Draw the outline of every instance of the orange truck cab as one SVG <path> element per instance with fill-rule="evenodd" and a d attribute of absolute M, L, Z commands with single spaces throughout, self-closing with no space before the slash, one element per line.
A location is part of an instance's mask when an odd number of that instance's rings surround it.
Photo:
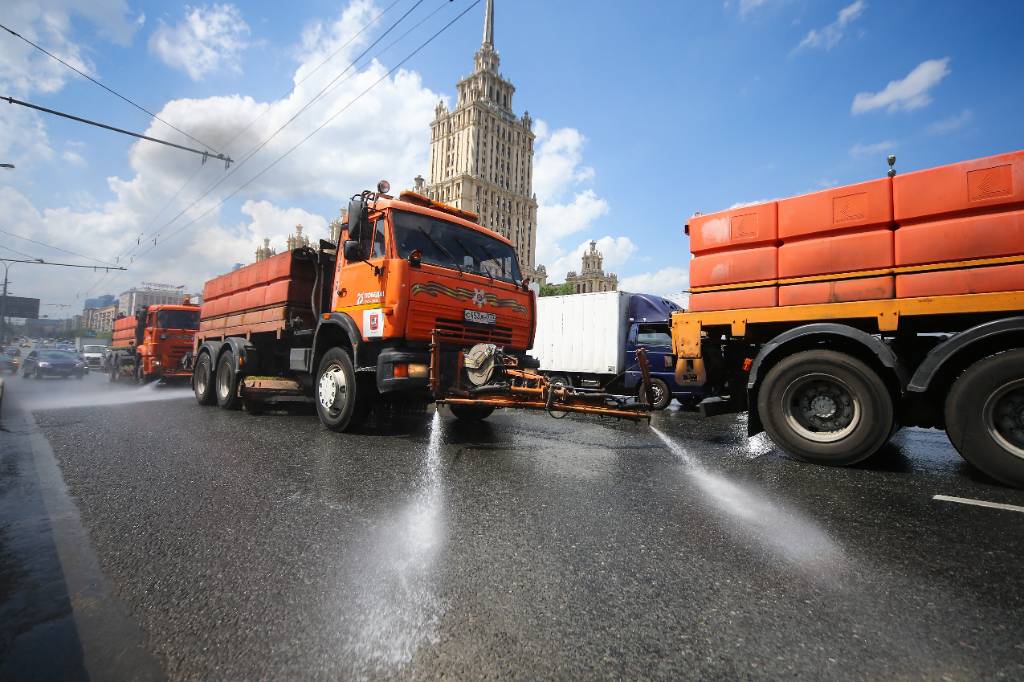
<path fill-rule="evenodd" d="M 304 248 L 288 251 L 211 280 L 205 285 L 201 319 L 193 353 L 193 385 L 198 403 L 233 408 L 243 404 L 252 413 L 268 402 L 311 397 L 325 426 L 340 431 L 358 423 L 380 397 L 401 397 L 425 405 L 442 391 L 440 372 L 430 370 L 442 357 L 458 374 L 466 352 L 479 344 L 489 344 L 481 363 L 492 369 L 495 352 L 505 364 L 526 368 L 537 366 L 525 353 L 533 344 L 536 299 L 522 278 L 512 242 L 479 224 L 475 215 L 406 191 L 394 199 L 383 182 L 377 193 L 365 192 L 353 198 L 337 245 L 323 240 L 318 249 Z M 484 418 L 495 408 L 461 404 L 452 410 L 468 418 Z"/>
<path fill-rule="evenodd" d="M 110 350 L 107 357 L 106 367 L 111 381 L 133 379 L 141 384 L 156 380 L 187 379 L 191 377 L 191 370 L 181 362 L 192 348 L 196 331 L 199 325 L 200 306 L 185 303 L 154 305 L 142 308 L 133 316 L 124 316 L 115 320 Z"/>

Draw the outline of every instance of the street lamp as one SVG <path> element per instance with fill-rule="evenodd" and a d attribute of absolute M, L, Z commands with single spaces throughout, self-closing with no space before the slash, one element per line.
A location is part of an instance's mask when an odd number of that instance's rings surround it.
<path fill-rule="evenodd" d="M 1 165 L 0 163 L 0 168 L 13 169 L 15 169 L 15 165 L 10 163 L 2 163 Z"/>

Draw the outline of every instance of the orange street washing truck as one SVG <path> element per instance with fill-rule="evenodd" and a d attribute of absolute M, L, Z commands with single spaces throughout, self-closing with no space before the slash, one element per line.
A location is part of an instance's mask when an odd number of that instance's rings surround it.
<path fill-rule="evenodd" d="M 692 253 L 690 310 L 673 314 L 672 329 L 678 385 L 704 389 L 712 396 L 700 404 L 705 415 L 747 410 L 750 436 L 765 430 L 777 444 L 801 460 L 823 464 L 848 466 L 877 453 L 901 425 L 942 428 L 964 458 L 991 477 L 1009 485 L 1024 487 L 1024 150 L 900 175 L 890 166 L 888 177 L 820 192 L 691 218 L 687 228 Z"/>
<path fill-rule="evenodd" d="M 424 405 L 431 401 L 449 405 L 456 418 L 472 420 L 487 418 L 495 408 L 520 408 L 564 412 L 583 412 L 636 420 L 648 418 L 649 381 L 640 399 L 611 395 L 602 391 L 550 385 L 536 370 L 537 362 L 525 353 L 533 344 L 536 313 L 534 296 L 522 278 L 512 243 L 479 224 L 475 215 L 410 192 L 392 198 L 387 182 L 380 183 L 376 192 L 365 191 L 351 199 L 338 246 L 322 240 L 317 250 L 303 246 L 207 281 L 192 359 L 194 392 L 198 403 L 230 409 L 243 405 L 253 414 L 269 403 L 312 399 L 324 426 L 340 432 L 359 425 L 375 403 L 382 398 Z"/>
<path fill-rule="evenodd" d="M 194 336 L 198 327 L 200 307 L 186 300 L 183 304 L 160 304 L 142 308 L 133 316 L 123 316 L 114 320 L 112 339 L 105 363 L 105 368 L 111 381 L 133 380 L 139 383 L 146 383 L 157 380 L 188 380 L 191 376 L 191 370 L 182 362 L 192 349 Z"/>

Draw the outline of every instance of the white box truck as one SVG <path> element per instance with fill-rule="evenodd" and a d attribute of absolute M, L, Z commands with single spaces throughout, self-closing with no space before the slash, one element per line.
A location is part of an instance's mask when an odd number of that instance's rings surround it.
<path fill-rule="evenodd" d="M 676 398 L 685 405 L 695 405 L 703 396 L 703 391 L 678 388 L 675 378 L 675 364 L 671 345 L 670 318 L 673 311 L 681 310 L 677 304 L 660 296 L 613 291 L 538 298 L 536 331 L 532 355 L 540 360 L 540 371 L 554 381 L 581 388 L 605 388 L 610 391 L 636 394 L 642 381 L 635 357 L 636 348 L 644 347 L 651 365 L 652 389 L 651 403 L 660 410 Z"/>

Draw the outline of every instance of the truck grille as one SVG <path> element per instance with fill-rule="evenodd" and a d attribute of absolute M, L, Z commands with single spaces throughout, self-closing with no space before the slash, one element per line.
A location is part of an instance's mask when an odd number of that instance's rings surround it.
<path fill-rule="evenodd" d="M 437 318 L 436 323 L 436 329 L 450 339 L 455 339 L 469 343 L 490 343 L 502 346 L 511 344 L 513 333 L 511 328 L 500 326 L 478 325 L 470 325 L 460 320 Z"/>

